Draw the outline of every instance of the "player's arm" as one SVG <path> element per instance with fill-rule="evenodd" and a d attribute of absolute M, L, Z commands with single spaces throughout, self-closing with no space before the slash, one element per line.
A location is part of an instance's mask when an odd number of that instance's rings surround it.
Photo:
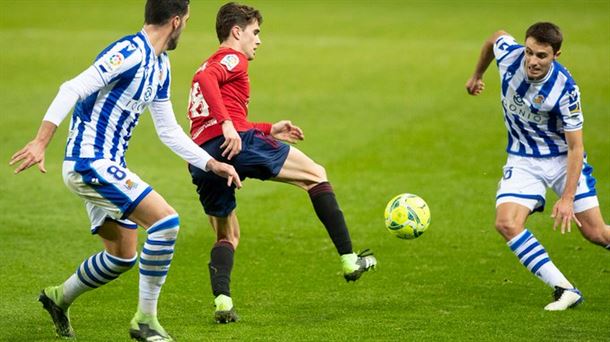
<path fill-rule="evenodd" d="M 176 120 L 170 100 L 159 102 L 153 101 L 149 107 L 157 133 L 161 141 L 180 157 L 192 165 L 206 171 L 211 171 L 218 175 L 227 179 L 227 187 L 233 183 L 237 188 L 241 188 L 241 182 L 239 177 L 233 166 L 217 161 L 213 158 L 204 150 L 195 144 L 186 134 Z"/>
<path fill-rule="evenodd" d="M 584 119 L 582 113 L 580 101 L 579 87 L 575 86 L 567 90 L 558 103 L 559 110 L 561 114 L 561 118 L 568 149 L 567 152 L 566 181 L 563 193 L 560 198 L 555 204 L 553 208 L 552 216 L 555 220 L 553 227 L 555 230 L 560 224 L 562 233 L 571 230 L 571 221 L 574 220 L 580 227 L 580 223 L 576 217 L 573 208 L 573 204 L 583 164 L 584 154 L 584 147 L 582 130 Z"/>
<path fill-rule="evenodd" d="M 222 156 L 230 160 L 241 151 L 242 145 L 241 139 L 231 120 L 228 112 L 223 102 L 220 90 L 220 83 L 227 78 L 227 73 L 218 63 L 212 63 L 203 70 L 198 80 L 202 95 L 209 107 L 210 115 L 216 119 L 221 126 L 225 140 L 219 148 L 223 149 Z"/>
<path fill-rule="evenodd" d="M 555 204 L 553 208 L 552 216 L 554 220 L 553 230 L 560 226 L 562 234 L 566 231 L 571 232 L 571 221 L 574 220 L 578 226 L 582 226 L 575 216 L 573 205 L 578 182 L 583 165 L 584 151 L 584 147 L 582 133 L 582 129 L 574 131 L 567 131 L 565 134 L 568 146 L 566 182 L 564 190 L 559 199 Z"/>
<path fill-rule="evenodd" d="M 57 128 L 74 106 L 79 99 L 83 99 L 104 86 L 104 81 L 99 73 L 93 65 L 75 78 L 64 83 L 60 86 L 59 91 L 49 107 L 45 115 L 35 138 L 14 154 L 10 161 L 10 165 L 21 162 L 14 172 L 18 173 L 36 164 L 41 172 L 46 173 L 44 164 L 46 148 L 52 139 Z"/>
<path fill-rule="evenodd" d="M 494 53 L 493 46 L 500 36 L 508 34 L 504 31 L 500 30 L 491 35 L 483 44 L 473 75 L 468 80 L 465 86 L 468 94 L 475 96 L 480 94 L 485 89 L 485 85 L 482 79 L 485 72 L 490 64 L 494 59 Z"/>

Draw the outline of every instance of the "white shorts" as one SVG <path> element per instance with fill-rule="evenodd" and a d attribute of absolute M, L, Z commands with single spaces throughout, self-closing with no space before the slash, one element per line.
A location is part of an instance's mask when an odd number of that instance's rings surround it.
<path fill-rule="evenodd" d="M 567 170 L 567 155 L 545 158 L 535 158 L 518 156 L 509 154 L 506 164 L 503 168 L 503 177 L 499 183 L 496 198 L 496 207 L 505 202 L 517 203 L 526 207 L 533 211 L 544 211 L 546 188 L 552 188 L 557 195 L 561 196 L 565 187 Z M 574 212 L 579 213 L 599 205 L 595 187 L 595 180 L 591 174 L 593 169 L 587 162 L 585 158 L 575 194 L 574 207 Z"/>
<path fill-rule="evenodd" d="M 65 160 L 63 164 L 63 176 L 66 186 L 73 192 L 85 200 L 86 207 L 91 223 L 91 230 L 94 235 L 107 218 L 114 221 L 125 227 L 134 229 L 138 226 L 133 222 L 126 219 L 146 195 L 152 191 L 151 187 L 136 175 L 116 162 L 105 159 L 81 159 L 79 160 Z"/>

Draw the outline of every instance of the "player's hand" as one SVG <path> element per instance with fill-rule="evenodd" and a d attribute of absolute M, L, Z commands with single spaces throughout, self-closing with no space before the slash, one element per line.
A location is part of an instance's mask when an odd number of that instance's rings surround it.
<path fill-rule="evenodd" d="M 225 120 L 222 124 L 223 135 L 225 139 L 224 143 L 219 147 L 223 150 L 221 155 L 229 160 L 233 157 L 241 152 L 242 147 L 242 143 L 241 138 L 230 120 Z"/>
<path fill-rule="evenodd" d="M 9 165 L 13 165 L 19 162 L 21 162 L 17 167 L 14 172 L 16 174 L 36 164 L 38 165 L 40 172 L 45 173 L 47 172 L 44 164 L 45 158 L 45 144 L 36 140 L 32 140 L 34 141 L 29 142 L 25 147 L 15 153 L 11 158 Z"/>
<path fill-rule="evenodd" d="M 480 94 L 485 88 L 485 84 L 482 79 L 481 77 L 473 76 L 467 81 L 467 82 L 465 86 L 468 93 L 469 94 L 475 96 Z"/>
<path fill-rule="evenodd" d="M 225 163 L 220 162 L 212 158 L 208 161 L 206 165 L 207 169 L 213 172 L 217 175 L 227 179 L 227 186 L 231 186 L 233 183 L 238 189 L 242 187 L 241 181 L 236 171 L 233 166 Z"/>
<path fill-rule="evenodd" d="M 304 140 L 304 136 L 303 132 L 299 127 L 292 124 L 291 121 L 286 120 L 282 120 L 272 125 L 271 131 L 270 133 L 273 138 L 290 143 L 294 143 Z"/>
<path fill-rule="evenodd" d="M 573 205 L 573 200 L 561 198 L 555 203 L 551 216 L 554 220 L 553 228 L 555 231 L 558 226 L 562 227 L 561 228 L 561 232 L 563 235 L 566 231 L 571 233 L 571 222 L 573 219 L 580 228 L 582 226 L 576 216 L 574 212 Z"/>

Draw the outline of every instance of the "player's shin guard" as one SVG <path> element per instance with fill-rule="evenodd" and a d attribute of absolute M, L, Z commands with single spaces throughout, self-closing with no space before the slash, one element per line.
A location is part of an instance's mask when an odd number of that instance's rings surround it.
<path fill-rule="evenodd" d="M 234 247 L 230 242 L 223 240 L 217 242 L 213 247 L 210 254 L 210 261 L 208 265 L 212 289 L 214 296 L 224 295 L 230 297 L 230 280 L 234 259 Z"/>
<path fill-rule="evenodd" d="M 531 272 L 552 288 L 559 287 L 567 289 L 573 288 L 572 285 L 552 262 L 544 247 L 538 241 L 531 232 L 526 229 L 523 232 L 516 236 L 507 243 L 511 250 L 519 259 L 522 264 Z"/>
<path fill-rule="evenodd" d="M 315 211 L 319 219 L 325 227 L 338 252 L 341 255 L 353 253 L 350 236 L 348 231 L 342 211 L 340 209 L 331 185 L 327 182 L 321 182 L 308 191 Z"/>
<path fill-rule="evenodd" d="M 119 275 L 125 272 L 135 265 L 137 258 L 137 253 L 132 259 L 123 259 L 112 255 L 105 251 L 103 251 L 90 257 L 81 263 L 74 274 L 67 280 L 63 283 L 63 298 L 62 303 L 56 303 L 65 309 L 80 295 L 85 292 L 101 286 L 119 277 Z"/>
<path fill-rule="evenodd" d="M 174 252 L 174 247 L 179 229 L 179 219 L 178 215 L 171 215 L 153 224 L 147 231 L 148 235 L 140 257 L 139 271 L 140 275 L 139 286 L 139 309 L 141 313 L 154 316 L 157 312 L 157 303 L 161 288 L 165 281 L 171 262 Z"/>

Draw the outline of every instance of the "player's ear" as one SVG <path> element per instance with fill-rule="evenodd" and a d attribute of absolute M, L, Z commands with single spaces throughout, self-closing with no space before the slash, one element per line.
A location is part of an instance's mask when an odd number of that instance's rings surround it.
<path fill-rule="evenodd" d="M 560 55 L 562 51 L 560 50 L 559 50 L 555 53 L 554 58 L 555 59 L 557 59 Z"/>
<path fill-rule="evenodd" d="M 236 25 L 232 27 L 231 31 L 231 35 L 237 40 L 239 40 L 241 35 L 241 28 L 237 25 Z"/>
<path fill-rule="evenodd" d="M 178 16 L 174 16 L 171 21 L 172 23 L 172 27 L 174 30 L 179 28 L 181 23 L 181 18 Z"/>

